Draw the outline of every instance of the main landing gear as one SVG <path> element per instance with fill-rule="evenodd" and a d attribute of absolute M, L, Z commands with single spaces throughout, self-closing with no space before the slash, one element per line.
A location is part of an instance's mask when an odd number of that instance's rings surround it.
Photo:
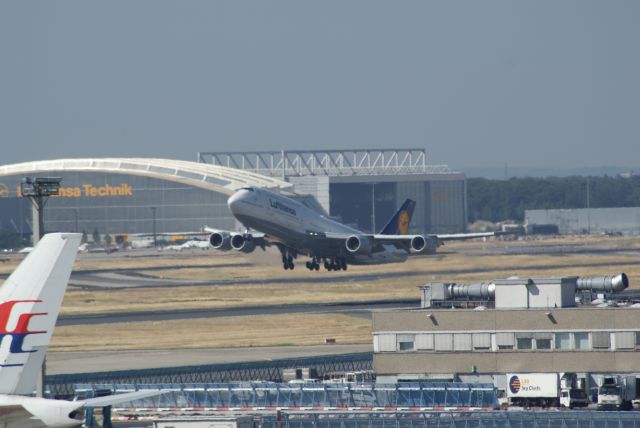
<path fill-rule="evenodd" d="M 286 270 L 293 270 L 295 266 L 294 263 L 294 259 L 296 256 L 296 254 L 290 251 L 284 247 L 279 247 L 282 257 L 283 268 Z"/>
<path fill-rule="evenodd" d="M 313 257 L 311 261 L 306 262 L 306 267 L 310 270 L 314 270 L 319 271 L 320 267 L 321 260 L 324 267 L 327 271 L 337 271 L 341 270 L 346 271 L 347 269 L 347 265 L 346 258 L 342 257 L 324 258 Z"/>
<path fill-rule="evenodd" d="M 312 270 L 310 271 L 314 270 L 318 271 L 320 267 L 320 265 L 317 258 L 315 257 L 313 257 L 311 261 L 307 261 L 306 264 L 307 269 Z"/>

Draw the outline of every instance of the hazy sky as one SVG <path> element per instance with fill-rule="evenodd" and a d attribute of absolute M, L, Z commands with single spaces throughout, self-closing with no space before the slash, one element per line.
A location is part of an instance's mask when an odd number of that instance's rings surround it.
<path fill-rule="evenodd" d="M 0 1 L 0 164 L 65 157 L 138 156 L 193 159 L 198 151 L 426 147 L 430 163 L 447 163 L 454 167 L 516 165 L 566 167 L 613 165 L 640 167 L 640 1 L 515 1 L 374 1 L 370 0 L 330 1 L 205 1 L 147 0 L 125 1 Z"/>

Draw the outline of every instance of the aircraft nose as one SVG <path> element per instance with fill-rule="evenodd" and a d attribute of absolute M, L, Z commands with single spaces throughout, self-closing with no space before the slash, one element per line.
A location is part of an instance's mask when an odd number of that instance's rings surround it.
<path fill-rule="evenodd" d="M 230 196 L 227 202 L 230 209 L 232 213 L 236 214 L 239 210 L 241 203 L 246 200 L 250 196 L 251 192 L 246 189 L 240 189 Z"/>

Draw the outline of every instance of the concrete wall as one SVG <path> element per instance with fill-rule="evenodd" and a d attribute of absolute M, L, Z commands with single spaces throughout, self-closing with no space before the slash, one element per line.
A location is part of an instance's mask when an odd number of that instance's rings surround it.
<path fill-rule="evenodd" d="M 640 353 L 631 351 L 619 352 L 604 351 L 598 352 L 507 352 L 437 353 L 414 352 L 410 353 L 374 353 L 373 365 L 376 375 L 404 373 L 472 373 L 474 368 L 479 373 L 536 372 L 634 372 L 639 370 Z"/>
<path fill-rule="evenodd" d="M 523 332 L 552 332 L 640 331 L 640 308 L 575 308 L 571 309 L 510 309 L 477 311 L 469 310 L 416 310 L 380 311 L 373 314 L 373 334 L 394 333 L 398 336 L 425 333 L 442 333 L 446 332 L 466 334 L 470 333 Z M 639 370 L 640 354 L 637 350 L 618 350 L 613 345 L 609 350 L 566 350 L 551 349 L 541 350 L 497 350 L 494 345 L 493 351 L 418 351 L 374 352 L 374 369 L 377 375 L 433 373 L 474 373 L 537 372 L 633 372 Z"/>
<path fill-rule="evenodd" d="M 474 331 L 501 330 L 514 331 L 549 330 L 564 331 L 573 329 L 578 330 L 609 329 L 640 329 L 640 308 L 569 308 L 565 309 L 520 309 L 486 310 L 480 311 L 463 309 L 383 311 L 373 313 L 373 332 L 395 331 L 432 332 L 457 331 Z M 552 314 L 556 323 L 552 322 L 546 313 Z M 431 313 L 436 323 L 426 316 Z"/>

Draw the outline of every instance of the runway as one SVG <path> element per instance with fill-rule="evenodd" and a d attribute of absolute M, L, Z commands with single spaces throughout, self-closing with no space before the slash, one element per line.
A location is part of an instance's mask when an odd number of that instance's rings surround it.
<path fill-rule="evenodd" d="M 377 301 L 328 304 L 300 304 L 265 306 L 251 306 L 231 308 L 209 309 L 189 309 L 158 311 L 126 312 L 115 312 L 100 314 L 60 315 L 55 326 L 63 326 L 136 322 L 159 321 L 220 317 L 230 317 L 306 313 L 343 313 L 370 318 L 372 310 L 418 307 L 421 300 L 393 300 L 391 301 Z"/>
<path fill-rule="evenodd" d="M 184 366 L 262 361 L 266 361 L 314 356 L 334 355 L 367 352 L 372 352 L 372 344 L 343 345 L 333 345 L 297 346 L 262 347 L 244 348 L 222 348 L 178 349 L 98 352 L 47 352 L 47 375 L 62 374 L 85 373 Z"/>

